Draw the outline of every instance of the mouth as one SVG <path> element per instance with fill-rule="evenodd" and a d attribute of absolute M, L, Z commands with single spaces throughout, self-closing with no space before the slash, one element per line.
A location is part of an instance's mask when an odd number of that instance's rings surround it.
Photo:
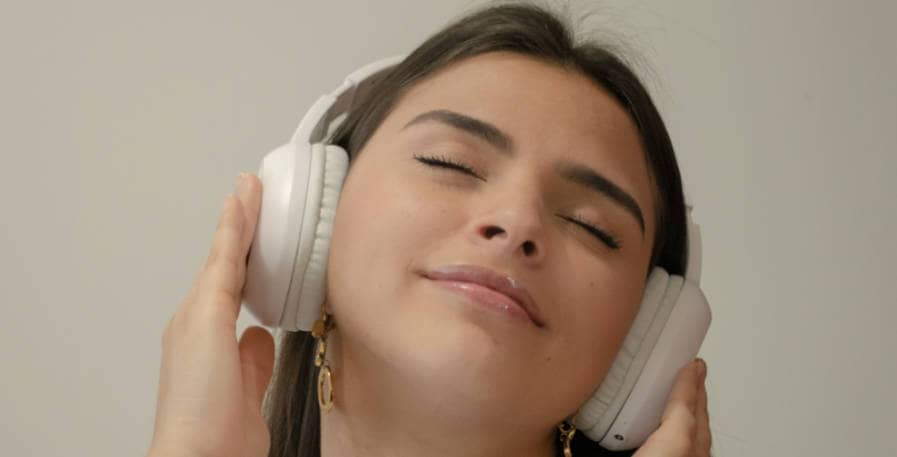
<path fill-rule="evenodd" d="M 477 302 L 517 318 L 523 319 L 540 328 L 544 327 L 545 323 L 540 311 L 524 286 L 511 275 L 503 274 L 491 269 L 476 265 L 445 265 L 431 270 L 424 271 L 422 275 L 441 286 L 463 295 Z"/>

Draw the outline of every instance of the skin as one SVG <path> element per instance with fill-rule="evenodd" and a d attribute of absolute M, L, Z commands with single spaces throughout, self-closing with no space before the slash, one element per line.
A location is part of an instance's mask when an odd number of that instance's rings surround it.
<path fill-rule="evenodd" d="M 329 259 L 327 308 L 337 325 L 328 335 L 327 359 L 334 372 L 335 410 L 322 415 L 322 456 L 501 455 L 552 456 L 556 423 L 573 414 L 605 376 L 634 317 L 644 288 L 654 229 L 654 192 L 634 125 L 606 93 L 583 76 L 516 54 L 492 53 L 460 61 L 414 86 L 398 103 L 351 165 L 338 205 Z M 253 326 L 238 341 L 234 335 L 248 251 L 259 212 L 261 182 L 248 173 L 225 202 L 208 259 L 165 330 L 155 428 L 149 456 L 265 456 L 270 438 L 260 414 L 261 400 L 273 368 L 273 344 L 269 332 Z M 659 428 L 638 452 L 637 457 L 707 456 L 711 445 L 701 364 L 691 363 L 680 370 Z M 485 308 L 422 277 L 419 271 L 456 263 L 483 265 L 514 277 L 529 290 L 544 319 L 544 327 Z M 559 178 L 554 167 L 559 159 L 576 161 L 598 171 L 634 197 L 645 217 L 645 236 L 634 218 L 611 201 Z M 500 155 L 489 143 L 432 120 L 403 128 L 416 115 L 434 109 L 447 109 L 489 122 L 514 139 L 513 156 Z M 615 234 L 623 248 L 613 251 L 581 227 L 563 218 L 572 214 Z M 482 180 L 457 170 L 428 166 L 415 159 L 414 154 L 440 155 L 472 167 Z"/>
<path fill-rule="evenodd" d="M 328 275 L 328 305 L 338 324 L 331 345 L 338 410 L 323 417 L 323 455 L 551 455 L 556 425 L 586 401 L 607 372 L 638 310 L 653 242 L 654 222 L 653 188 L 637 131 L 622 108 L 604 91 L 584 76 L 515 53 L 490 53 L 463 60 L 413 87 L 399 102 L 358 155 L 344 184 L 335 220 Z M 457 263 L 483 265 L 514 276 L 530 291 L 548 325 L 542 328 L 488 312 L 420 276 L 417 271 Z M 561 159 L 579 162 L 601 173 L 635 198 L 645 217 L 645 235 L 631 215 L 609 200 L 558 177 L 554 165 Z M 402 128 L 418 115 L 436 109 L 452 110 L 493 124 L 513 139 L 513 157 L 506 157 L 485 141 L 443 123 L 429 121 Z M 584 229 L 557 215 L 577 215 L 616 234 L 624 247 L 612 251 Z M 419 163 L 415 154 L 438 154 L 470 166 L 484 179 Z"/>

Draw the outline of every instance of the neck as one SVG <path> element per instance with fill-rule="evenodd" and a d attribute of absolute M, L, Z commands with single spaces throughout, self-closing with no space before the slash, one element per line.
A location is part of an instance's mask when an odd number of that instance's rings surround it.
<path fill-rule="evenodd" d="M 442 385 L 435 385 L 423 376 L 413 378 L 389 365 L 363 348 L 354 346 L 351 341 L 342 341 L 338 332 L 329 332 L 327 358 L 333 372 L 334 407 L 330 412 L 321 411 L 321 457 L 353 457 L 357 456 L 384 457 L 438 456 L 443 457 L 492 457 L 498 455 L 510 455 L 526 457 L 551 457 L 555 455 L 554 430 L 525 430 L 508 416 L 500 419 L 489 413 L 490 408 L 460 404 L 465 402 L 453 393 L 440 395 L 451 390 Z"/>

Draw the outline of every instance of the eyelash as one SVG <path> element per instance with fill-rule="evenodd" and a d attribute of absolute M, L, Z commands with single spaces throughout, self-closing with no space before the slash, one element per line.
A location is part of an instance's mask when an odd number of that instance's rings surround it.
<path fill-rule="evenodd" d="M 444 156 L 427 156 L 415 155 L 414 158 L 425 165 L 457 170 L 484 181 L 486 180 L 476 173 L 472 168 L 465 164 L 451 159 Z M 558 216 L 579 226 L 597 238 L 611 249 L 616 250 L 620 249 L 621 243 L 616 237 L 589 223 L 578 216 Z"/>
<path fill-rule="evenodd" d="M 613 250 L 619 250 L 621 246 L 621 242 L 614 236 L 587 222 L 576 216 L 571 217 L 561 216 L 563 218 L 580 226 L 592 234 L 606 245 Z"/>
<path fill-rule="evenodd" d="M 444 156 L 426 156 L 414 155 L 415 159 L 427 165 L 440 167 L 458 170 L 470 175 L 478 179 L 485 181 L 485 179 L 475 172 L 472 168 L 467 165 Z"/>

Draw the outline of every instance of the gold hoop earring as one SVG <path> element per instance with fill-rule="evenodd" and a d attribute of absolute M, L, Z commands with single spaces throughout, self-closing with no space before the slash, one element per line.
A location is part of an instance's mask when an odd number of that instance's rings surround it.
<path fill-rule="evenodd" d="M 570 446 L 573 436 L 576 430 L 576 427 L 564 420 L 562 423 L 558 425 L 558 429 L 560 432 L 560 440 L 563 445 L 563 451 L 564 457 L 572 457 L 572 452 Z"/>
<path fill-rule="evenodd" d="M 312 335 L 318 340 L 315 358 L 315 366 L 319 368 L 317 383 L 317 394 L 319 406 L 321 410 L 328 412 L 332 410 L 334 404 L 333 397 L 333 391 L 332 372 L 330 367 L 326 360 L 326 337 L 329 332 L 334 326 L 332 320 L 328 319 L 328 315 L 324 310 L 322 304 L 321 317 L 314 324 L 312 330 Z"/>

